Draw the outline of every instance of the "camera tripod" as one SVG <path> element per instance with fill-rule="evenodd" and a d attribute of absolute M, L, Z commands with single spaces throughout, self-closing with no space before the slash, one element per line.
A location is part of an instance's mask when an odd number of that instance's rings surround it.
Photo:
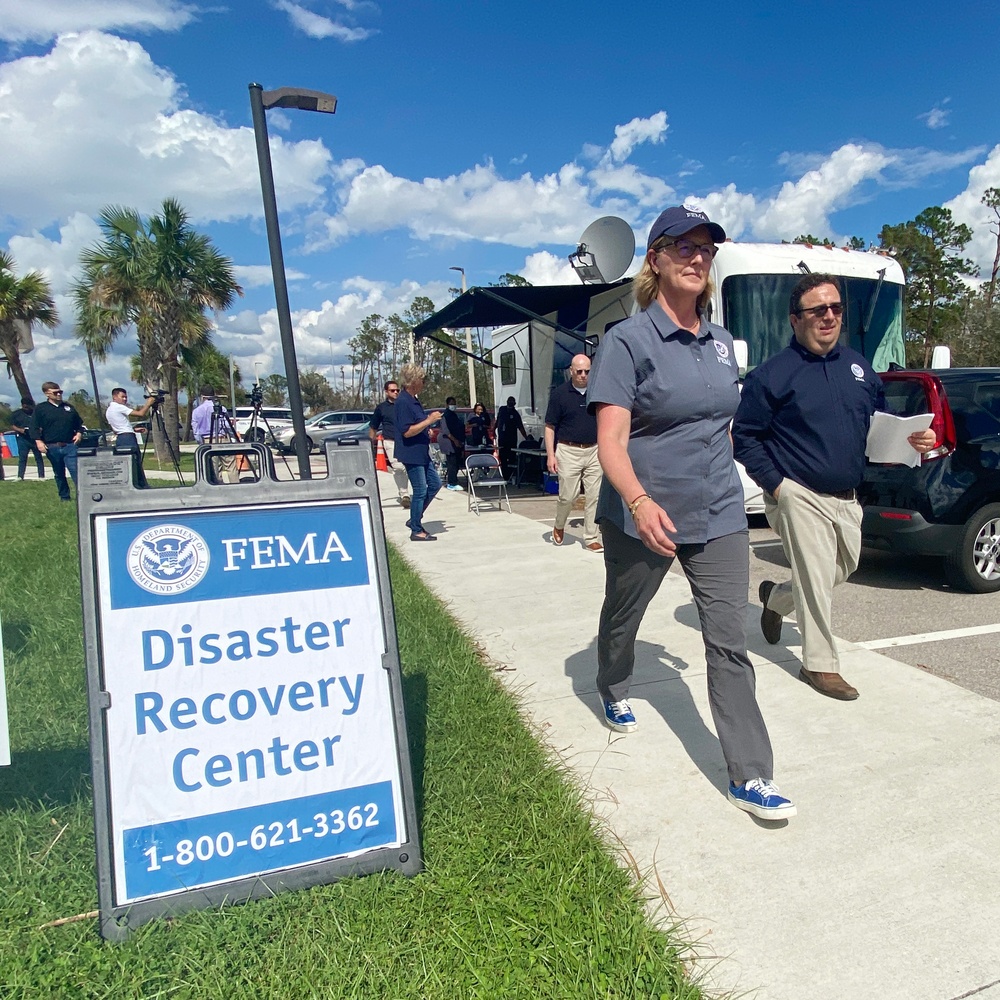
<path fill-rule="evenodd" d="M 250 442 L 266 443 L 269 437 L 271 441 L 276 441 L 276 437 L 266 415 L 261 412 L 263 400 L 263 391 L 259 383 L 253 383 L 250 394 L 250 401 L 253 408 L 248 428 L 243 439 Z M 294 478 L 287 457 L 279 451 L 280 456 L 289 472 L 290 478 Z M 260 430 L 259 423 L 263 421 L 266 432 Z"/>
<path fill-rule="evenodd" d="M 145 478 L 142 471 L 146 453 L 152 434 L 152 427 L 155 426 L 159 431 L 170 457 L 171 463 L 180 485 L 185 485 L 185 481 L 182 473 L 178 456 L 171 443 L 160 408 L 163 397 L 159 392 L 147 392 L 147 398 L 155 398 L 151 410 L 151 433 L 145 436 L 138 471 L 141 477 L 140 482 L 145 483 Z"/>

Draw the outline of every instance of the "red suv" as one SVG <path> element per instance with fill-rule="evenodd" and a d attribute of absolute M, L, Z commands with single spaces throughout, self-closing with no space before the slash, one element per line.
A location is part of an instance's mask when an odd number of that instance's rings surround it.
<path fill-rule="evenodd" d="M 888 411 L 899 416 L 933 413 L 931 428 L 937 432 L 937 444 L 916 467 L 868 464 L 858 497 L 864 509 L 862 532 L 864 544 L 901 553 L 943 556 L 946 579 L 958 589 L 981 593 L 1000 591 L 1000 368 L 929 370 L 925 371 L 891 371 L 882 375 Z"/>

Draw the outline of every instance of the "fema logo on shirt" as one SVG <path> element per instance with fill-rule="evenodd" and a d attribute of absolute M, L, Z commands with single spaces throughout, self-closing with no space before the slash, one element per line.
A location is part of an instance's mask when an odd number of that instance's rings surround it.
<path fill-rule="evenodd" d="M 732 364 L 729 358 L 729 351 L 728 347 L 725 343 L 715 340 L 713 342 L 718 356 L 717 360 L 722 363 L 728 365 Z"/>
<path fill-rule="evenodd" d="M 138 586 L 149 592 L 159 594 L 177 594 L 191 589 L 203 579 L 209 569 L 210 555 L 208 547 L 201 535 L 185 526 L 173 524 L 162 524 L 147 530 L 136 537 L 128 549 L 127 564 L 129 575 Z"/>
<path fill-rule="evenodd" d="M 851 368 L 852 373 L 855 375 L 856 379 L 860 381 L 864 381 L 864 372 L 863 367 L 856 363 L 852 363 Z"/>

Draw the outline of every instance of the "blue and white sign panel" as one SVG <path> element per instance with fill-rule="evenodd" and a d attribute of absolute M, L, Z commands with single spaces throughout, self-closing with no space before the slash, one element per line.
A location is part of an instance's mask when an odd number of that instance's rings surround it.
<path fill-rule="evenodd" d="M 100 516 L 93 520 L 104 688 L 111 697 L 105 718 L 115 905 L 120 905 L 400 844 L 407 839 L 389 681 L 382 662 L 386 647 L 368 500 L 332 501 Z"/>

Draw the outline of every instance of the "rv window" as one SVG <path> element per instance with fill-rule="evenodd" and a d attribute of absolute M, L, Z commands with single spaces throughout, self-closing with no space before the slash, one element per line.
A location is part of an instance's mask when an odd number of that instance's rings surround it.
<path fill-rule="evenodd" d="M 726 277 L 722 284 L 723 324 L 736 339 L 746 340 L 749 348 L 749 368 L 755 367 L 788 345 L 792 335 L 788 314 L 789 296 L 802 274 L 742 274 Z M 864 354 L 878 371 L 887 370 L 891 362 L 903 363 L 902 314 L 902 285 L 883 283 L 873 304 L 873 299 L 878 283 L 874 279 L 841 277 L 846 303 L 841 341 Z M 872 325 L 863 335 L 861 327 L 870 312 Z"/>
<path fill-rule="evenodd" d="M 511 385 L 515 384 L 517 380 L 516 376 L 515 351 L 509 351 L 500 353 L 500 361 L 501 385 Z"/>

